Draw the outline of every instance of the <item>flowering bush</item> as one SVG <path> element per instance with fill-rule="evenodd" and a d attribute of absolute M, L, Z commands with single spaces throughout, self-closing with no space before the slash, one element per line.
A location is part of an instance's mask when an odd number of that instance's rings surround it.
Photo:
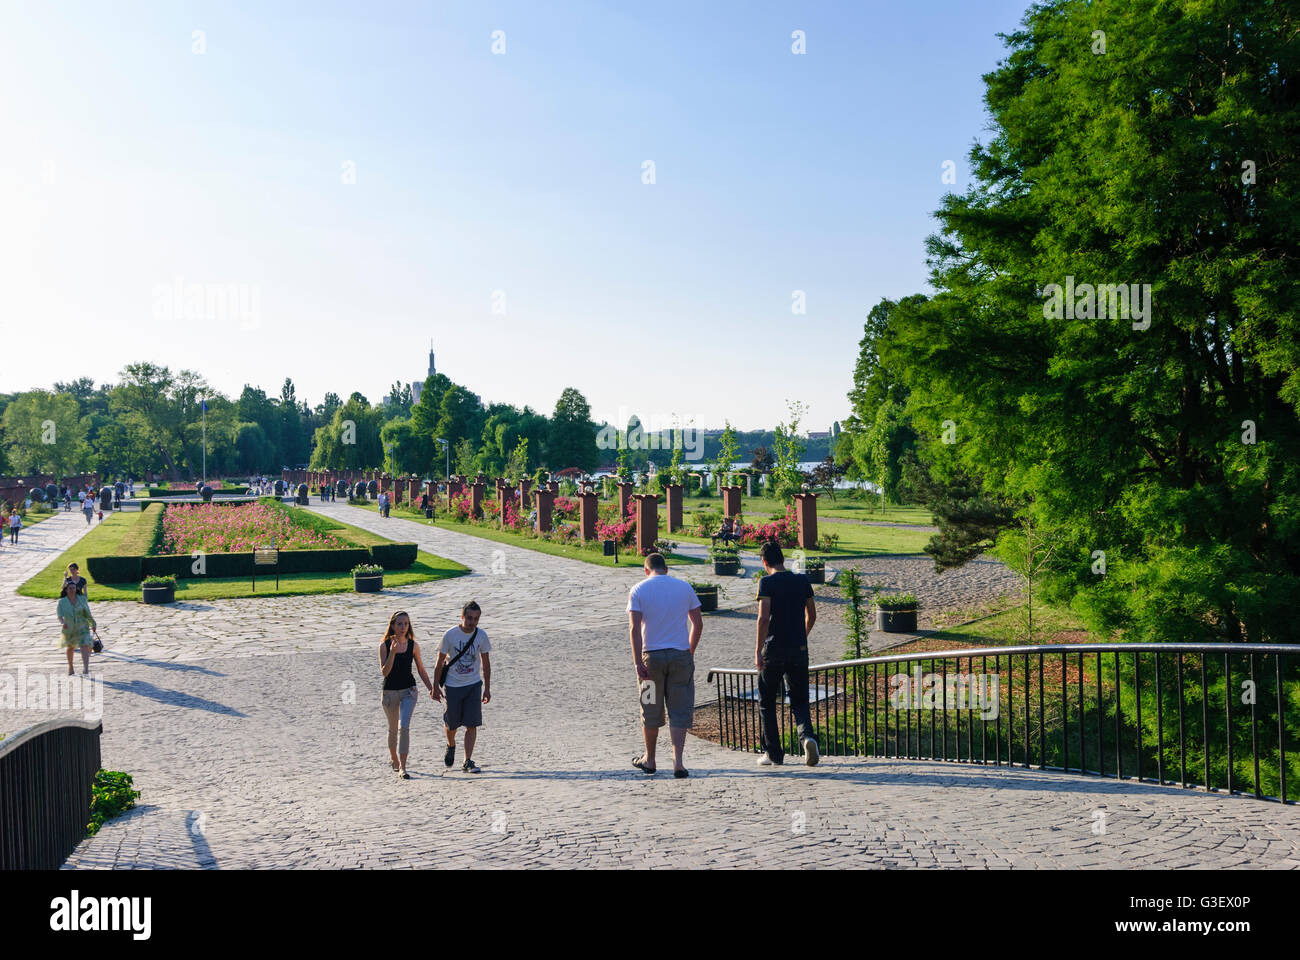
<path fill-rule="evenodd" d="M 226 552 L 250 552 L 256 547 L 274 544 L 278 549 L 341 549 L 352 545 L 336 537 L 295 522 L 291 515 L 259 502 L 239 504 L 171 504 L 166 507 L 162 522 L 163 532 L 159 552 L 165 554 L 184 554 L 197 550 L 209 553 Z"/>
<path fill-rule="evenodd" d="M 636 520 L 632 519 L 621 523 L 610 523 L 597 520 L 596 528 L 597 536 L 599 540 L 614 540 L 621 546 L 630 547 L 634 542 L 636 530 Z"/>
<path fill-rule="evenodd" d="M 742 522 L 737 524 L 736 531 L 740 537 L 740 543 L 744 545 L 758 545 L 773 540 L 783 547 L 792 547 L 797 544 L 798 532 L 797 520 L 793 506 L 789 506 L 783 517 L 759 524 L 747 524 Z"/>

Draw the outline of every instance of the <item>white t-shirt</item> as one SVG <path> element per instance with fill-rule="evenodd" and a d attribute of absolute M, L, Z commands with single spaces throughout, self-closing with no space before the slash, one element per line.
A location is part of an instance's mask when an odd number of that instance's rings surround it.
<path fill-rule="evenodd" d="M 689 650 L 689 612 L 701 606 L 694 589 L 687 583 L 668 574 L 651 574 L 630 588 L 627 611 L 642 613 L 643 651 L 666 649 Z"/>
<path fill-rule="evenodd" d="M 491 652 L 491 646 L 485 631 L 479 627 L 477 637 L 474 641 L 474 648 L 466 652 L 448 671 L 446 686 L 451 687 L 469 686 L 482 681 L 481 660 L 480 653 Z M 465 632 L 457 625 L 446 632 L 440 645 L 439 652 L 446 655 L 448 662 L 457 655 L 473 635 L 474 631 Z"/>

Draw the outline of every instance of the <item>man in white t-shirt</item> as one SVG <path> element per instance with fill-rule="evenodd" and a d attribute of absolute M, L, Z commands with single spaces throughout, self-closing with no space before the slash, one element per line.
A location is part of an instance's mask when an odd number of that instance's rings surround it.
<path fill-rule="evenodd" d="M 638 680 L 645 753 L 633 760 L 633 766 L 648 774 L 656 773 L 655 757 L 659 728 L 663 726 L 666 706 L 674 755 L 674 776 L 688 777 L 682 756 L 687 732 L 693 721 L 694 701 L 694 654 L 699 642 L 703 626 L 700 601 L 691 585 L 668 574 L 666 561 L 660 553 L 652 553 L 646 557 L 644 565 L 645 578 L 630 589 L 628 603 L 630 641 Z"/>
<path fill-rule="evenodd" d="M 477 626 L 482 609 L 472 600 L 463 607 L 460 625 L 448 630 L 442 639 L 434 673 L 440 687 L 445 684 L 441 679 L 444 666 L 448 667 L 444 691 L 435 694 L 435 699 L 445 699 L 444 727 L 448 745 L 444 758 L 445 766 L 452 767 L 455 757 L 455 732 L 461 726 L 465 726 L 465 760 L 462 766 L 464 772 L 476 774 L 482 771 L 472 760 L 478 726 L 482 726 L 482 705 L 491 701 L 490 687 L 491 671 L 489 654 L 491 645 L 485 631 Z"/>

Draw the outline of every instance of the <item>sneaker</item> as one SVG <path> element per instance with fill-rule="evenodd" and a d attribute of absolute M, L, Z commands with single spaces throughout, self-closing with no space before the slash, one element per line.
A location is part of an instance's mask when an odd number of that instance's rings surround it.
<path fill-rule="evenodd" d="M 819 762 L 820 757 L 818 744 L 815 738 L 809 738 L 804 741 L 805 757 L 806 765 L 813 766 Z"/>
<path fill-rule="evenodd" d="M 453 766 L 455 758 L 455 745 L 453 744 L 447 747 L 444 757 L 444 765 L 449 768 Z"/>
<path fill-rule="evenodd" d="M 463 772 L 467 773 L 476 774 L 480 773 L 481 770 L 472 760 L 468 759 L 463 762 L 462 768 Z"/>
<path fill-rule="evenodd" d="M 767 753 L 762 753 L 757 762 L 759 766 L 767 766 L 782 765 L 782 761 L 773 760 Z"/>

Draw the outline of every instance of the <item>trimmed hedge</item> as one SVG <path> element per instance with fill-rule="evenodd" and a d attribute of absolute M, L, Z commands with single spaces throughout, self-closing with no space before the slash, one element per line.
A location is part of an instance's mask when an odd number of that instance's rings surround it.
<path fill-rule="evenodd" d="M 86 561 L 87 570 L 94 581 L 101 583 L 116 583 L 137 582 L 143 579 L 142 562 L 145 558 L 138 555 L 129 556 L 110 556 L 88 557 Z"/>
<path fill-rule="evenodd" d="M 388 570 L 408 569 L 417 559 L 418 547 L 414 542 L 328 550 L 279 550 L 279 574 L 337 572 L 348 572 L 357 564 L 376 563 Z M 174 576 L 181 580 L 199 577 L 192 570 L 196 559 L 187 554 L 173 555 L 93 557 L 87 558 L 87 567 L 95 581 L 105 583 L 121 583 L 138 582 L 146 576 Z M 253 553 L 207 553 L 205 560 L 205 577 L 216 578 L 251 577 L 254 571 Z M 259 572 L 266 574 L 272 568 L 260 568 Z"/>
<path fill-rule="evenodd" d="M 370 549 L 373 562 L 382 566 L 387 570 L 396 570 L 408 568 L 415 562 L 419 546 L 415 543 L 374 544 Z"/>

